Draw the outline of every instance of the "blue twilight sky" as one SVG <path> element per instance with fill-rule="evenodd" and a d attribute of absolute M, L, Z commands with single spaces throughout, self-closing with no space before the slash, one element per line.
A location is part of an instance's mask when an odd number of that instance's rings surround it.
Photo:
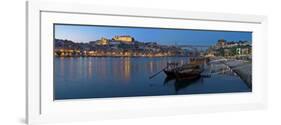
<path fill-rule="evenodd" d="M 156 42 L 163 45 L 185 44 L 192 45 L 212 45 L 216 43 L 220 39 L 224 39 L 228 41 L 234 41 L 243 40 L 252 41 L 252 32 L 242 32 L 218 31 L 196 30 L 180 29 L 182 30 L 176 29 L 170 29 L 148 28 L 124 27 L 97 26 L 81 25 L 73 25 L 55 24 L 55 39 L 66 39 L 71 40 L 74 42 L 82 42 L 86 43 L 86 42 L 98 40 L 103 37 L 110 39 L 117 35 L 129 35 L 135 38 L 135 40 L 142 42 Z"/>

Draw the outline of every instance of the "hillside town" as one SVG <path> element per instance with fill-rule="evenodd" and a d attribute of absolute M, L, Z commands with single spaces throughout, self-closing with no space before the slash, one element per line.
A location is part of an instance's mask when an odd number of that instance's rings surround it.
<path fill-rule="evenodd" d="M 110 39 L 102 37 L 101 39 L 95 41 L 91 41 L 87 43 L 78 43 L 69 40 L 55 39 L 54 42 L 55 49 L 54 50 L 54 55 L 60 57 L 99 57 L 101 56 L 120 57 L 126 56 L 131 57 L 152 57 L 175 56 L 193 56 L 197 55 L 211 57 L 215 56 L 219 56 L 227 58 L 240 58 L 251 59 L 252 47 L 251 42 L 247 41 L 227 41 L 223 39 L 218 40 L 215 44 L 210 46 L 204 51 L 200 51 L 196 48 L 188 49 L 180 47 L 176 45 L 161 45 L 156 42 L 142 42 L 135 40 L 133 37 L 126 35 L 122 36 L 115 36 Z"/>
<path fill-rule="evenodd" d="M 206 56 L 218 56 L 230 59 L 230 58 L 237 59 L 249 60 L 253 57 L 251 57 L 252 53 L 252 47 L 251 42 L 247 41 L 236 41 L 238 42 L 231 41 L 227 41 L 223 39 L 221 39 L 217 41 L 217 43 L 209 48 L 206 53 Z"/>
<path fill-rule="evenodd" d="M 142 42 L 136 41 L 133 37 L 129 36 L 116 36 L 111 39 L 108 39 L 103 37 L 99 40 L 93 41 L 91 41 L 87 43 L 76 43 L 72 41 L 68 40 L 55 39 L 55 56 L 65 57 L 82 56 L 86 57 L 107 56 L 117 57 L 122 56 L 133 56 L 138 57 L 136 56 L 151 57 L 173 56 L 185 56 L 187 53 L 182 49 L 175 46 L 161 45 L 157 44 L 157 42 Z"/>

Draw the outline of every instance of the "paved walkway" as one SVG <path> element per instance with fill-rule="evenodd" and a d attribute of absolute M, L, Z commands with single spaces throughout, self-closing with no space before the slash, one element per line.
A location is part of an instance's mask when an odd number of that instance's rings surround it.
<path fill-rule="evenodd" d="M 252 64 L 249 62 L 248 62 L 241 60 L 229 60 L 224 63 L 229 66 L 236 74 L 240 76 L 240 78 L 246 82 L 249 87 L 252 87 Z"/>

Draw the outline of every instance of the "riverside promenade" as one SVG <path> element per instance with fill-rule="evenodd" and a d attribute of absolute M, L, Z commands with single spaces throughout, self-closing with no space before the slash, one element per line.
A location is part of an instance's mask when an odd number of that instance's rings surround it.
<path fill-rule="evenodd" d="M 250 88 L 252 87 L 252 63 L 247 61 L 241 60 L 226 60 L 228 61 L 223 62 L 231 68 L 233 72 L 234 72 L 244 81 L 245 81 Z"/>
<path fill-rule="evenodd" d="M 252 63 L 248 61 L 242 60 L 231 59 L 227 59 L 222 57 L 215 57 L 211 59 L 211 62 L 217 62 L 221 64 L 225 64 L 223 65 L 229 67 L 230 70 L 234 72 L 246 83 L 248 87 L 252 88 Z"/>

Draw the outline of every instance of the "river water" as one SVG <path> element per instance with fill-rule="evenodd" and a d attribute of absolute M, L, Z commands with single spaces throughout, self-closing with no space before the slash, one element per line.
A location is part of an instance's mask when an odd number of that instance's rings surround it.
<path fill-rule="evenodd" d="M 178 62 L 181 64 L 188 62 L 188 57 L 159 57 L 155 58 L 141 57 L 66 57 L 54 57 L 54 96 L 55 100 L 66 99 L 102 98 L 115 97 L 150 96 L 165 95 L 190 94 L 220 93 L 237 92 L 251 92 L 251 89 L 234 73 L 226 67 L 221 64 L 207 65 L 204 73 L 210 74 L 210 77 L 201 77 L 195 80 L 189 81 L 178 81 L 174 79 L 166 79 L 166 75 L 162 72 L 152 79 L 149 79 L 150 76 L 160 71 L 166 66 L 167 62 Z"/>

